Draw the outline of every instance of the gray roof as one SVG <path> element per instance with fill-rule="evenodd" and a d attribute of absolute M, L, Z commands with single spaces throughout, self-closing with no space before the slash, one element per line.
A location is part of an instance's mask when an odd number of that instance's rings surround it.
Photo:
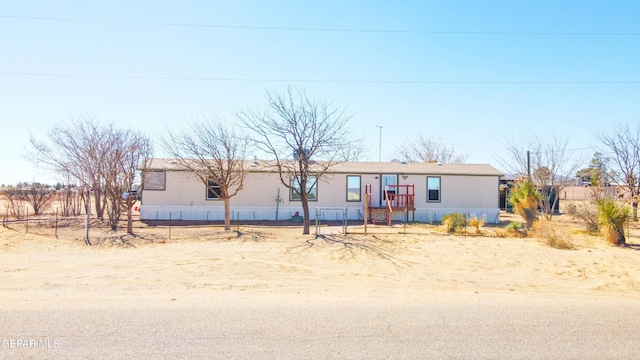
<path fill-rule="evenodd" d="M 415 162 L 411 163 L 391 162 L 344 162 L 333 165 L 331 173 L 352 174 L 380 174 L 384 173 L 397 174 L 405 174 L 453 175 L 501 176 L 504 174 L 489 164 L 449 164 L 427 163 Z M 273 172 L 274 161 L 264 160 L 245 160 L 245 169 L 252 172 Z M 174 170 L 179 171 L 180 169 L 172 159 L 160 158 L 153 158 L 147 169 L 162 170 Z"/>

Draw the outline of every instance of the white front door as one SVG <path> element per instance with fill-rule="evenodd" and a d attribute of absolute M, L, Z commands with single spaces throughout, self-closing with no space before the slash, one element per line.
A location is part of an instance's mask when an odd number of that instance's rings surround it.
<path fill-rule="evenodd" d="M 390 191 L 388 192 L 390 193 L 394 193 L 398 190 L 396 188 L 389 190 L 388 188 L 388 185 L 397 185 L 398 183 L 398 179 L 397 174 L 382 174 L 381 177 L 381 197 L 380 195 L 381 202 L 381 206 L 387 206 L 386 202 L 385 189 Z"/>

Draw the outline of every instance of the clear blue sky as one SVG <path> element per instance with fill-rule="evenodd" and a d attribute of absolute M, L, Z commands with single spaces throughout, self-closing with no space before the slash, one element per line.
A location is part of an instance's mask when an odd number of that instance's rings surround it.
<path fill-rule="evenodd" d="M 396 146 L 419 135 L 433 136 L 469 155 L 470 163 L 489 163 L 499 168 L 496 156 L 504 147 L 504 139 L 524 127 L 545 134 L 570 134 L 572 149 L 598 145 L 593 133 L 612 123 L 640 121 L 640 2 L 636 1 L 291 1 L 0 1 L 0 154 L 0 183 L 13 184 L 22 181 L 54 182 L 57 178 L 38 169 L 23 158 L 30 131 L 41 140 L 56 123 L 83 114 L 153 134 L 166 125 L 178 124 L 194 116 L 209 115 L 233 118 L 232 113 L 239 108 L 264 106 L 265 90 L 282 91 L 289 85 L 302 86 L 314 97 L 349 107 L 354 114 L 351 125 L 370 145 L 368 160 L 378 161 L 378 125 L 382 125 L 382 160 L 392 160 Z M 586 148 L 587 160 L 595 150 Z"/>

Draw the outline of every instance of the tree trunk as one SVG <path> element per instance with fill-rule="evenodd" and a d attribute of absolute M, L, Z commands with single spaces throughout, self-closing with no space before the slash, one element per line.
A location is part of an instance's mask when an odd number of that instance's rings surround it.
<path fill-rule="evenodd" d="M 301 195 L 301 199 L 303 210 L 303 235 L 308 235 L 310 230 L 310 217 L 309 206 L 306 194 L 302 194 L 304 195 Z"/>
<path fill-rule="evenodd" d="M 100 189 L 95 189 L 94 187 L 94 199 L 96 215 L 97 218 L 102 219 L 104 218 L 104 213 L 105 209 L 103 205 L 103 201 L 107 199 L 105 195 L 103 199 L 102 191 L 101 193 Z"/>
<path fill-rule="evenodd" d="M 632 203 L 632 207 L 633 221 L 638 221 L 638 203 L 637 201 L 633 201 Z"/>
<path fill-rule="evenodd" d="M 136 203 L 127 199 L 127 203 L 126 201 L 127 207 L 127 233 L 131 235 L 134 235 L 132 224 L 132 213 L 133 205 Z"/>
<path fill-rule="evenodd" d="M 231 230 L 230 217 L 230 200 L 229 198 L 225 198 L 223 199 L 224 205 L 225 218 L 224 221 L 224 227 L 225 231 L 227 231 Z"/>

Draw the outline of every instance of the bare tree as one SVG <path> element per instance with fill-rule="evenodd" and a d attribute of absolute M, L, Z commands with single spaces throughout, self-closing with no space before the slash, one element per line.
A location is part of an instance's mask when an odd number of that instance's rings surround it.
<path fill-rule="evenodd" d="M 30 205 L 34 212 L 34 215 L 40 215 L 50 208 L 56 194 L 55 190 L 50 187 L 40 183 L 33 182 L 19 185 L 14 191 L 14 195 L 19 199 Z"/>
<path fill-rule="evenodd" d="M 24 200 L 19 197 L 16 193 L 15 188 L 12 188 L 2 193 L 6 197 L 5 208 L 6 215 L 10 214 L 17 219 L 22 219 L 27 215 L 27 211 L 26 206 Z"/>
<path fill-rule="evenodd" d="M 231 230 L 231 223 L 230 200 L 242 190 L 245 177 L 244 160 L 246 148 L 246 140 L 239 137 L 232 128 L 219 121 L 203 121 L 199 122 L 192 122 L 189 128 L 175 131 L 167 129 L 161 140 L 163 147 L 167 153 L 174 158 L 179 168 L 186 171 L 199 179 L 205 186 L 209 194 L 218 199 L 222 200 L 224 204 L 224 222 L 225 230 Z"/>
<path fill-rule="evenodd" d="M 98 218 L 103 218 L 106 201 L 103 195 L 104 190 L 103 165 L 102 161 L 106 158 L 109 151 L 106 139 L 114 131 L 112 124 L 102 125 L 95 118 L 88 116 L 82 116 L 56 127 L 48 133 L 48 142 L 39 141 L 32 136 L 30 140 L 33 148 L 27 156 L 37 165 L 43 164 L 63 176 L 72 176 L 83 186 L 88 186 L 92 188 L 94 195 L 96 213 Z"/>
<path fill-rule="evenodd" d="M 268 108 L 264 112 L 250 111 L 241 111 L 237 113 L 238 119 L 254 134 L 253 141 L 258 149 L 275 157 L 274 167 L 279 175 L 281 183 L 292 192 L 293 197 L 300 200 L 303 210 L 303 234 L 309 234 L 310 220 L 309 197 L 321 178 L 326 175 L 333 166 L 345 160 L 345 155 L 351 141 L 347 125 L 351 116 L 344 107 L 335 107 L 330 104 L 309 98 L 304 89 L 296 90 L 288 88 L 285 94 L 267 93 Z"/>
<path fill-rule="evenodd" d="M 426 138 L 421 135 L 413 142 L 408 142 L 396 147 L 396 150 L 400 156 L 402 161 L 411 162 L 430 162 L 434 161 L 440 163 L 465 163 L 468 156 L 465 154 L 459 154 L 453 145 L 448 146 L 439 139 L 431 137 Z"/>
<path fill-rule="evenodd" d="M 65 184 L 61 184 L 61 188 L 58 199 L 61 206 L 61 214 L 63 217 L 76 216 L 81 215 L 82 205 L 86 201 L 84 192 L 76 183 L 78 180 L 69 175 L 65 175 Z"/>
<path fill-rule="evenodd" d="M 632 205 L 632 214 L 634 222 L 638 220 L 638 203 L 640 196 L 640 124 L 632 126 L 627 123 L 614 125 L 610 131 L 599 131 L 596 136 L 600 142 L 608 148 L 607 156 L 612 159 L 614 164 L 613 175 L 615 181 L 622 185 L 627 194 L 627 199 Z"/>
<path fill-rule="evenodd" d="M 109 149 L 107 156 L 103 159 L 102 176 L 105 180 L 105 195 L 108 200 L 107 205 L 109 224 L 112 230 L 117 229 L 123 211 L 127 212 L 127 232 L 133 236 L 133 230 L 132 209 L 138 197 L 132 196 L 138 173 L 150 157 L 152 150 L 150 140 L 139 132 L 132 130 L 114 130 L 104 139 Z"/>
<path fill-rule="evenodd" d="M 574 183 L 573 173 L 575 174 L 581 162 L 579 158 L 572 157 L 572 152 L 568 148 L 569 138 L 560 136 L 549 136 L 545 137 L 528 133 L 519 141 L 512 139 L 507 139 L 507 154 L 511 157 L 499 160 L 507 171 L 513 175 L 520 176 L 528 176 L 541 194 L 540 207 L 546 219 L 551 219 L 562 191 Z"/>

